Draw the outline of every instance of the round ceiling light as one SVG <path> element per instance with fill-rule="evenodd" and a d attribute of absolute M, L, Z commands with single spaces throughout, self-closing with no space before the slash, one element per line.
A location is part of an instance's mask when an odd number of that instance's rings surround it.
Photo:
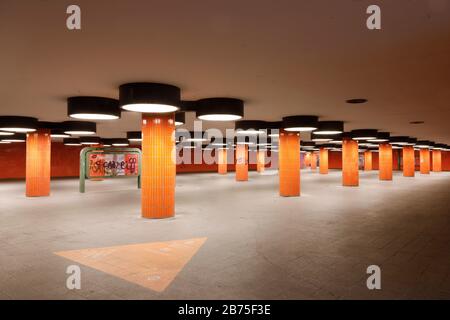
<path fill-rule="evenodd" d="M 94 145 L 101 144 L 102 141 L 100 137 L 92 136 L 88 136 L 90 137 L 81 137 L 80 139 L 80 143 L 83 145 Z"/>
<path fill-rule="evenodd" d="M 89 96 L 77 96 L 75 97 L 70 97 L 67 99 L 68 115 L 69 117 L 77 119 L 94 120 L 113 120 L 121 118 L 121 111 L 118 100 L 109 98 Z"/>
<path fill-rule="evenodd" d="M 196 131 L 189 131 L 189 135 L 187 136 L 180 136 L 180 140 L 184 142 L 209 142 L 208 136 L 206 132 Z"/>
<path fill-rule="evenodd" d="M 70 136 L 71 135 L 65 133 L 63 128 L 63 124 L 61 123 L 55 122 L 39 121 L 38 124 L 38 128 L 41 129 L 45 129 L 50 130 L 50 136 L 53 138 L 69 138 Z"/>
<path fill-rule="evenodd" d="M 269 131 L 268 134 L 268 136 L 274 138 L 279 137 L 279 133 L 281 128 L 282 128 L 282 121 L 276 121 L 272 122 L 266 122 L 266 126 Z"/>
<path fill-rule="evenodd" d="M 300 116 L 292 116 L 284 117 L 282 127 L 283 125 L 284 130 L 288 131 L 301 132 L 307 132 L 316 130 L 318 127 L 318 116 L 302 115 Z"/>
<path fill-rule="evenodd" d="M 119 99 L 121 108 L 125 110 L 146 113 L 166 113 L 178 111 L 180 104 L 180 97 L 181 95 L 180 88 L 172 85 L 157 83 L 146 83 L 143 82 L 139 83 L 130 83 L 124 84 L 119 87 Z"/>
<path fill-rule="evenodd" d="M 81 146 L 80 139 L 76 138 L 67 138 L 63 139 L 63 141 L 64 145 L 69 146 Z"/>
<path fill-rule="evenodd" d="M 38 129 L 38 120 L 32 117 L 14 116 L 0 116 L 0 131 L 4 131 L 16 133 L 22 133 L 33 132 Z"/>
<path fill-rule="evenodd" d="M 122 147 L 130 145 L 128 139 L 124 138 L 112 138 L 114 139 L 110 139 L 112 146 L 117 147 Z"/>
<path fill-rule="evenodd" d="M 240 120 L 235 122 L 235 126 L 236 134 L 241 135 L 253 135 L 262 134 L 266 132 L 265 130 L 268 124 L 264 121 L 256 120 Z"/>
<path fill-rule="evenodd" d="M 233 98 L 208 98 L 204 99 L 197 100 L 196 112 L 197 118 L 207 121 L 234 121 L 240 119 L 244 116 L 244 103 L 242 100 Z"/>
<path fill-rule="evenodd" d="M 357 130 L 352 130 L 351 133 L 353 140 L 371 140 L 376 139 L 377 135 L 377 130 L 373 129 L 359 129 Z"/>
<path fill-rule="evenodd" d="M 359 104 L 366 103 L 368 100 L 364 98 L 352 98 L 354 99 L 350 99 L 346 100 L 346 103 L 353 104 Z"/>
<path fill-rule="evenodd" d="M 334 135 L 332 134 L 327 134 L 329 135 L 323 134 L 317 134 L 314 132 L 312 132 L 311 139 L 314 142 L 329 142 L 333 141 Z"/>
<path fill-rule="evenodd" d="M 127 133 L 127 139 L 130 141 L 142 141 L 142 132 L 140 131 L 130 131 L 128 132 Z"/>
<path fill-rule="evenodd" d="M 6 137 L 1 140 L 2 141 L 7 143 L 20 142 L 25 142 L 26 140 L 26 135 L 23 133 L 13 133 L 15 134 Z"/>
<path fill-rule="evenodd" d="M 111 147 L 112 145 L 112 140 L 114 139 L 106 138 L 102 138 L 101 141 L 102 146 L 105 147 Z"/>
<path fill-rule="evenodd" d="M 185 124 L 186 122 L 185 112 L 176 112 L 175 115 L 175 126 L 180 126 Z"/>
<path fill-rule="evenodd" d="M 429 148 L 433 146 L 434 144 L 433 142 L 425 140 L 419 140 L 421 141 L 417 141 L 415 147 L 420 148 Z"/>
<path fill-rule="evenodd" d="M 308 149 L 312 149 L 315 148 L 316 145 L 315 142 L 309 141 L 304 141 L 300 143 L 301 147 L 302 148 L 306 150 Z"/>
<path fill-rule="evenodd" d="M 377 132 L 377 135 L 375 139 L 370 139 L 366 140 L 369 142 L 374 142 L 379 143 L 386 142 L 390 141 L 390 133 L 388 132 Z"/>
<path fill-rule="evenodd" d="M 61 124 L 64 128 L 64 132 L 67 134 L 74 135 L 91 135 L 96 133 L 96 124 L 95 122 L 75 121 L 66 121 Z"/>
<path fill-rule="evenodd" d="M 12 132 L 0 131 L 0 136 L 9 136 L 15 134 Z"/>
<path fill-rule="evenodd" d="M 395 136 L 390 138 L 390 143 L 394 145 L 404 146 L 409 145 L 410 145 L 410 137 L 406 136 Z"/>
<path fill-rule="evenodd" d="M 319 121 L 318 124 L 318 129 L 314 131 L 314 134 L 319 135 L 332 135 L 341 134 L 344 130 L 344 125 L 343 121 Z"/>

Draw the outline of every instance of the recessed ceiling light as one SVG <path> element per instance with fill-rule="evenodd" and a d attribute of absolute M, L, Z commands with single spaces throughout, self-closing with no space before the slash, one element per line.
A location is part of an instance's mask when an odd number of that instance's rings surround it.
<path fill-rule="evenodd" d="M 365 103 L 369 100 L 362 98 L 352 98 L 354 99 L 350 99 L 346 100 L 346 103 L 353 104 L 360 104 Z"/>

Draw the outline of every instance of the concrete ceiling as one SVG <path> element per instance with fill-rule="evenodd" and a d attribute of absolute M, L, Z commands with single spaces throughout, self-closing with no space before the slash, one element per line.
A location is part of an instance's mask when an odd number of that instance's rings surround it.
<path fill-rule="evenodd" d="M 119 84 L 132 81 L 151 81 L 164 82 L 181 86 L 184 100 L 216 96 L 238 97 L 246 100 L 245 119 L 279 120 L 282 116 L 300 114 L 317 114 L 323 119 L 346 121 L 346 129 L 363 128 L 377 128 L 398 134 L 450 143 L 449 119 L 450 115 L 450 0 L 398 0 L 394 1 L 308 0 L 277 1 L 271 0 L 154 0 L 90 0 L 64 1 L 60 0 L 32 1 L 2 0 L 0 4 L 0 114 L 36 116 L 42 120 L 67 120 L 65 98 L 74 95 L 97 95 L 117 98 Z M 99 122 L 99 135 L 106 137 L 124 137 L 126 130 L 139 130 L 139 115 L 126 112 L 120 121 Z M 82 31 L 66 30 L 66 7 L 74 2 L 82 8 Z M 372 32 L 366 28 L 367 6 L 378 2 L 382 11 L 382 30 Z M 365 97 L 370 102 L 360 105 L 346 105 L 345 99 Z M 224 128 L 224 124 L 204 123 L 205 127 Z M 410 121 L 425 121 L 423 125 L 411 125 Z"/>

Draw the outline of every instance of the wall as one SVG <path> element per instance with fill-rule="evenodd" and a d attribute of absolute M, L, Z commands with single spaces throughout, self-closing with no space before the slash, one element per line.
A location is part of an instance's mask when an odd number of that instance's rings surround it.
<path fill-rule="evenodd" d="M 52 142 L 51 151 L 51 177 L 79 177 L 79 158 L 80 152 L 83 147 L 66 146 L 60 142 Z M 25 157 L 26 143 L 12 143 L 10 144 L 0 144 L 0 179 L 25 179 Z M 212 172 L 217 172 L 217 164 L 208 165 L 209 164 L 183 164 L 177 165 L 177 173 Z M 228 165 L 228 171 L 235 171 L 234 163 Z M 249 164 L 249 170 L 256 170 L 256 164 Z M 266 167 L 271 166 L 268 163 Z"/>

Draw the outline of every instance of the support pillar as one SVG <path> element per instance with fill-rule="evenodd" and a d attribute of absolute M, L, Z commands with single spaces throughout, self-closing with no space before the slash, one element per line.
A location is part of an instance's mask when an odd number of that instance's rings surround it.
<path fill-rule="evenodd" d="M 429 174 L 430 172 L 430 152 L 428 148 L 422 148 L 424 149 L 420 149 L 420 173 L 423 174 Z"/>
<path fill-rule="evenodd" d="M 218 155 L 218 173 L 223 175 L 227 174 L 227 149 L 223 148 L 225 149 L 217 149 Z"/>
<path fill-rule="evenodd" d="M 439 150 L 433 150 L 432 153 L 432 171 L 435 172 L 440 172 L 442 171 L 441 160 L 441 151 Z"/>
<path fill-rule="evenodd" d="M 236 147 L 236 181 L 248 181 L 248 146 L 244 144 L 237 144 Z"/>
<path fill-rule="evenodd" d="M 51 141 L 50 130 L 44 129 L 40 129 L 35 132 L 29 133 L 28 132 L 26 142 L 26 197 L 41 197 L 50 195 L 50 185 L 51 163 Z"/>
<path fill-rule="evenodd" d="M 261 173 L 265 171 L 265 150 L 258 150 L 257 153 L 257 172 L 260 173 Z"/>
<path fill-rule="evenodd" d="M 175 149 L 175 136 L 174 113 L 168 114 L 142 114 L 142 167 L 141 171 L 142 187 L 142 217 L 147 218 L 167 218 L 175 216 L 175 180 L 176 174 Z"/>
<path fill-rule="evenodd" d="M 316 171 L 317 167 L 317 154 L 314 152 L 312 152 L 311 155 L 311 169 L 312 171 Z"/>
<path fill-rule="evenodd" d="M 328 174 L 328 149 L 324 148 L 320 148 L 319 163 L 319 170 L 320 174 Z"/>
<path fill-rule="evenodd" d="M 288 197 L 295 196 L 300 196 L 300 138 L 298 133 L 281 130 L 279 137 L 279 188 L 280 196 Z"/>
<path fill-rule="evenodd" d="M 358 148 L 358 144 L 356 140 L 350 139 L 344 139 L 342 146 L 342 164 L 343 186 L 359 186 L 359 163 Z"/>
<path fill-rule="evenodd" d="M 413 146 L 404 146 L 403 148 L 403 152 L 402 156 L 403 160 L 403 176 L 406 177 L 414 177 L 415 175 L 415 159 L 414 150 Z"/>
<path fill-rule="evenodd" d="M 393 177 L 393 161 L 392 146 L 388 143 L 383 143 L 379 145 L 379 179 L 385 181 L 391 181 Z"/>
<path fill-rule="evenodd" d="M 369 150 L 368 150 L 364 152 L 364 171 L 371 171 L 373 169 L 372 162 L 372 152 Z"/>
<path fill-rule="evenodd" d="M 305 160 L 305 165 L 306 167 L 311 166 L 311 152 L 307 152 L 305 156 L 304 162 Z"/>

